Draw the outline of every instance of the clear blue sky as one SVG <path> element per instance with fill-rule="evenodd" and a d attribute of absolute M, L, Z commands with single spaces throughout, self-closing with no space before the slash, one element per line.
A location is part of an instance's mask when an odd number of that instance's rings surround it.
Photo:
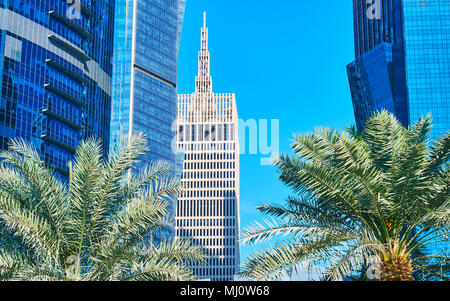
<path fill-rule="evenodd" d="M 207 11 L 207 25 L 209 29 L 209 43 L 214 93 L 235 93 L 240 119 L 280 119 L 280 152 L 288 152 L 294 134 L 308 132 L 319 126 L 343 129 L 354 122 L 354 118 L 346 70 L 346 65 L 354 59 L 353 41 L 352 2 L 339 0 L 310 1 L 304 0 L 286 0 L 282 1 L 264 0 L 188 0 L 181 42 L 179 60 L 179 93 L 192 93 L 194 89 L 194 82 L 197 71 L 197 55 L 200 45 L 200 29 L 202 25 L 203 11 Z M 260 155 L 241 155 L 241 230 L 256 220 L 261 221 L 265 218 L 254 209 L 261 203 L 281 202 L 291 193 L 278 179 L 275 167 L 260 165 Z M 244 260 L 256 247 L 241 247 L 241 259 Z"/>

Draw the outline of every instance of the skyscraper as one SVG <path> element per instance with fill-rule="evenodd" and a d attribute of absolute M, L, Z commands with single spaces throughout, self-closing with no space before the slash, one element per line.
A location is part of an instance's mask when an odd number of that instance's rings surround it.
<path fill-rule="evenodd" d="M 175 167 L 175 155 L 172 149 L 172 141 L 175 134 L 171 129 L 176 119 L 178 50 L 186 0 L 116 0 L 113 95 L 111 134 L 112 147 L 136 132 L 142 132 L 147 135 L 150 151 L 142 160 L 143 165 L 157 161 L 162 160 L 172 163 Z"/>
<path fill-rule="evenodd" d="M 172 143 L 175 133 L 172 128 L 176 120 L 178 52 L 186 0 L 116 0 L 113 91 L 111 131 L 111 148 L 116 147 L 119 143 L 137 132 L 142 132 L 146 134 L 150 150 L 142 159 L 137 169 L 158 161 L 165 161 L 173 165 L 175 174 L 176 157 L 172 147 Z M 173 230 L 154 232 L 155 243 L 159 242 L 161 238 L 173 236 Z M 173 216 L 173 204 L 169 204 L 169 213 Z"/>
<path fill-rule="evenodd" d="M 406 126 L 417 121 L 421 115 L 432 114 L 434 127 L 432 133 L 433 137 L 441 136 L 449 132 L 450 126 L 450 5 L 448 0 L 378 0 L 369 5 L 366 0 L 353 0 L 355 45 L 356 60 L 347 66 L 356 120 L 359 129 L 361 130 L 372 112 L 384 108 L 392 112 Z"/>
<path fill-rule="evenodd" d="M 1 92 L 0 121 L 0 149 L 6 149 L 10 139 L 20 137 L 33 144 L 48 164 L 61 174 L 68 175 L 67 162 L 72 159 L 76 148 L 81 139 L 89 137 L 101 138 L 104 144 L 105 154 L 109 146 L 109 138 L 111 99 L 113 41 L 114 1 L 108 0 L 95 1 L 53 0 L 42 1 L 28 0 L 21 1 L 3 0 L 0 4 L 0 69 L 2 73 L 0 79 Z"/>
<path fill-rule="evenodd" d="M 363 130 L 364 124 L 373 112 L 384 108 L 391 112 L 406 126 L 415 122 L 421 117 L 431 112 L 433 119 L 432 139 L 449 133 L 450 127 L 450 2 L 446 0 L 378 0 L 369 5 L 366 0 L 353 0 L 355 46 L 356 60 L 347 66 L 356 121 L 359 131 Z M 444 242 L 429 247 L 435 254 L 448 249 L 449 243 Z"/>
<path fill-rule="evenodd" d="M 238 271 L 239 264 L 239 160 L 238 119 L 237 109 L 234 94 L 217 94 L 213 92 L 210 71 L 210 55 L 208 49 L 208 31 L 205 13 L 203 26 L 201 30 L 201 48 L 198 58 L 198 75 L 195 81 L 195 93 L 188 95 L 178 95 L 177 138 L 178 149 L 184 153 L 182 180 L 184 191 L 178 200 L 176 215 L 176 224 L 175 233 L 177 238 L 190 241 L 194 245 L 202 246 L 207 256 L 207 265 L 190 265 L 194 274 L 201 279 L 208 279 L 216 281 L 230 281 Z"/>

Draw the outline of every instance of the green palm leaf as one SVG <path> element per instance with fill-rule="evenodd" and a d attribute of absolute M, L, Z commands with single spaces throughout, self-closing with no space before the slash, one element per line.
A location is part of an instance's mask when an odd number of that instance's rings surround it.
<path fill-rule="evenodd" d="M 368 271 L 370 259 L 375 257 L 382 280 L 390 280 L 432 279 L 449 279 L 449 258 L 445 253 L 437 257 L 428 247 L 440 244 L 448 247 L 448 232 L 450 224 L 449 157 L 449 134 L 439 139 L 429 148 L 428 143 L 431 127 L 431 118 L 427 115 L 408 129 L 404 128 L 389 112 L 383 111 L 372 116 L 366 125 L 364 133 L 357 133 L 355 128 L 348 128 L 346 133 L 340 133 L 334 130 L 320 129 L 310 134 L 296 136 L 292 148 L 295 154 L 291 156 L 282 154 L 277 162 L 281 181 L 293 190 L 296 196 L 288 198 L 284 205 L 263 205 L 258 208 L 261 213 L 274 217 L 264 224 L 256 223 L 243 231 L 242 243 L 251 244 L 276 239 L 275 247 L 252 254 L 242 268 L 243 276 L 261 279 L 279 278 L 296 270 L 303 265 L 318 264 L 325 269 L 323 279 L 368 279 L 364 274 Z M 435 261 L 426 261 L 432 257 Z"/>
<path fill-rule="evenodd" d="M 145 168 L 140 172 L 136 170 L 140 159 L 148 149 L 144 135 L 138 134 L 125 142 L 105 160 L 100 141 L 91 139 L 82 142 L 77 149 L 74 161 L 70 163 L 71 170 L 68 184 L 59 181 L 54 172 L 42 162 L 36 150 L 21 140 L 12 141 L 9 150 L 1 153 L 2 163 L 0 167 L 0 235 L 0 279 L 43 280 L 192 280 L 191 271 L 185 267 L 186 261 L 201 262 L 204 256 L 200 249 L 177 241 L 172 242 L 166 241 L 153 245 L 148 241 L 148 234 L 152 231 L 174 225 L 168 216 L 167 206 L 181 191 L 179 181 L 173 177 L 170 165 L 160 162 Z"/>

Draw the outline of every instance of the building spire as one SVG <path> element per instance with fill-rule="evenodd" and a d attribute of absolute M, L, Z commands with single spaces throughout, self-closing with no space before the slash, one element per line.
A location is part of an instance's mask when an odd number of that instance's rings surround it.
<path fill-rule="evenodd" d="M 196 78 L 196 93 L 205 93 L 212 92 L 212 80 L 210 74 L 210 55 L 208 49 L 208 29 L 206 26 L 206 12 L 204 12 L 203 17 L 203 26 L 201 29 L 201 49 L 199 53 L 198 64 L 198 75 Z"/>
<path fill-rule="evenodd" d="M 206 11 L 204 11 L 203 20 L 203 27 L 205 30 L 206 26 Z"/>

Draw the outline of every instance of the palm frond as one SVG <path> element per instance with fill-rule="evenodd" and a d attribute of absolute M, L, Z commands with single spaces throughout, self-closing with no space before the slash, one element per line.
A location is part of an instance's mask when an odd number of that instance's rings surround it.
<path fill-rule="evenodd" d="M 137 175 L 138 160 L 147 150 L 145 135 L 139 134 L 132 137 L 105 162 L 101 141 L 94 139 L 83 141 L 77 149 L 70 173 L 68 186 L 55 176 L 53 170 L 41 161 L 36 150 L 21 140 L 13 141 L 9 150 L 0 154 L 3 161 L 0 165 L 0 235 L 9 235 L 0 239 L 0 279 L 50 280 L 192 280 L 191 271 L 185 267 L 186 261 L 200 261 L 204 258 L 199 248 L 177 241 L 165 241 L 148 247 L 148 233 L 171 225 L 172 221 L 168 215 L 167 206 L 181 191 L 179 181 L 173 176 L 171 167 L 164 163 L 155 163 Z"/>
<path fill-rule="evenodd" d="M 412 279 L 411 271 L 419 250 L 438 243 L 448 245 L 450 190 L 449 159 L 449 133 L 440 139 L 429 149 L 428 145 L 431 127 L 431 116 L 426 116 L 407 129 L 390 113 L 384 110 L 374 114 L 367 122 L 364 132 L 360 135 L 354 127 L 341 134 L 331 129 L 320 130 L 304 135 L 297 135 L 291 147 L 295 154 L 290 156 L 282 154 L 276 163 L 282 182 L 296 193 L 298 197 L 289 197 L 283 205 L 264 205 L 257 207 L 261 213 L 277 218 L 264 224 L 256 223 L 243 231 L 243 244 L 251 244 L 271 240 L 285 239 L 276 243 L 274 248 L 251 255 L 243 267 L 243 274 L 258 279 L 279 278 L 288 273 L 290 269 L 303 263 L 320 262 L 326 269 L 324 276 L 330 280 L 349 278 L 364 279 L 363 272 L 367 270 L 367 259 L 373 257 L 380 261 L 384 279 L 394 279 L 393 270 L 400 279 Z M 435 279 L 438 267 L 442 270 L 443 256 L 436 263 L 423 261 L 423 266 L 417 265 L 416 270 L 421 279 Z"/>
<path fill-rule="evenodd" d="M 59 256 L 59 247 L 60 243 L 59 238 L 52 229 L 48 222 L 42 217 L 34 212 L 25 210 L 14 200 L 8 197 L 0 196 L 0 219 L 5 226 L 10 229 L 15 231 L 19 237 L 21 237 L 25 243 L 32 247 L 39 255 L 52 258 L 56 260 Z"/>

